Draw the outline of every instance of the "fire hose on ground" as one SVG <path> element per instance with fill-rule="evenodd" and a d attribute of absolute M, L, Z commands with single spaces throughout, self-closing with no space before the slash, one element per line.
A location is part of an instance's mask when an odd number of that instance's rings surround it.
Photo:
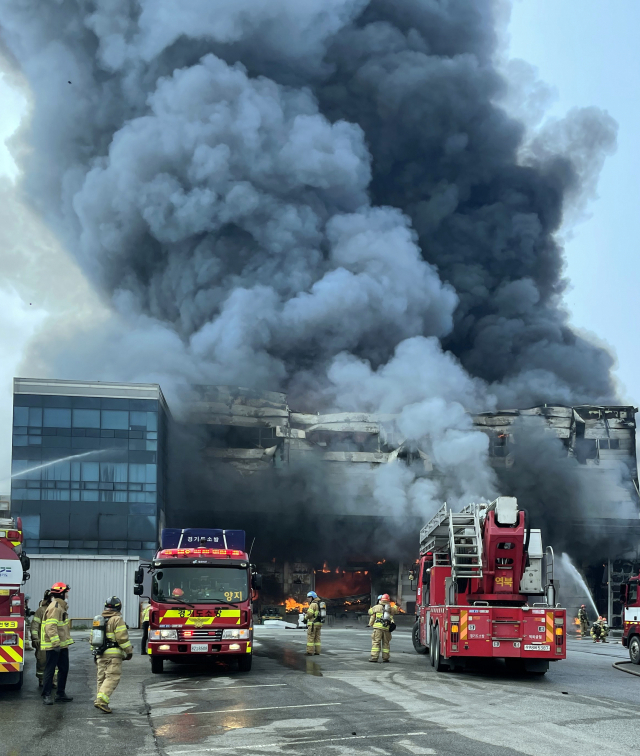
<path fill-rule="evenodd" d="M 635 671 L 631 669 L 624 669 L 621 665 L 633 665 L 633 662 L 629 661 L 622 661 L 613 663 L 613 667 L 618 670 L 624 672 L 640 677 L 640 671 Z"/>

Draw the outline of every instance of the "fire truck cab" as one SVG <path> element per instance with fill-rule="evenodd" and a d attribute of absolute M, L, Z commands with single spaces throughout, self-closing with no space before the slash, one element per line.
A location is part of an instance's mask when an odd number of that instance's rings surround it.
<path fill-rule="evenodd" d="M 22 687 L 24 672 L 25 604 L 25 599 L 21 586 L 29 577 L 29 559 L 22 549 L 23 538 L 21 518 L 12 519 L 7 511 L 0 509 L 0 685 L 18 689 Z"/>
<path fill-rule="evenodd" d="M 620 598 L 624 608 L 623 624 L 622 645 L 628 648 L 630 659 L 633 664 L 640 665 L 640 593 L 639 589 L 640 579 L 640 575 L 631 578 L 621 585 Z"/>
<path fill-rule="evenodd" d="M 550 547 L 543 553 L 540 531 L 529 528 L 526 512 L 519 510 L 515 497 L 500 497 L 490 504 L 470 505 L 456 513 L 443 506 L 420 533 L 420 556 L 418 562 L 417 616 L 413 631 L 414 648 L 418 653 L 429 654 L 431 664 L 439 671 L 460 667 L 473 658 L 502 658 L 512 671 L 546 674 L 550 662 L 566 658 L 566 611 L 556 606 L 553 573 L 553 553 Z"/>
<path fill-rule="evenodd" d="M 161 538 L 161 547 L 148 567 L 151 577 L 150 615 L 147 652 L 150 657 L 152 673 L 162 673 L 165 660 L 180 662 L 211 660 L 215 657 L 238 661 L 240 671 L 250 671 L 252 662 L 253 608 L 254 592 L 260 588 L 261 579 L 252 569 L 244 549 L 245 535 L 243 531 L 204 529 L 164 529 Z M 144 570 L 141 566 L 136 575 L 135 595 L 143 595 Z"/>

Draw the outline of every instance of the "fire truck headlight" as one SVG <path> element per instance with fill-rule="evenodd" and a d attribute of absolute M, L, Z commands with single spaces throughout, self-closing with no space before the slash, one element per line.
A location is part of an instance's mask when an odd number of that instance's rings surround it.
<path fill-rule="evenodd" d="M 227 629 L 223 631 L 222 639 L 225 640 L 233 639 L 234 640 L 249 640 L 250 636 L 250 631 L 247 629 Z"/>
<path fill-rule="evenodd" d="M 162 629 L 158 630 L 149 630 L 149 640 L 155 641 L 166 640 L 177 640 L 177 631 L 168 629 Z"/>

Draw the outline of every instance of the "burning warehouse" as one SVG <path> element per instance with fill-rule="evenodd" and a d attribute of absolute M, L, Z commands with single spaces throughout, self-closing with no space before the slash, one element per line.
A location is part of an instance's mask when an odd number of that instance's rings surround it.
<path fill-rule="evenodd" d="M 265 578 L 265 601 L 276 611 L 296 611 L 303 603 L 308 590 L 314 589 L 330 600 L 334 612 L 355 612 L 384 590 L 395 596 L 404 611 L 412 612 L 416 594 L 411 572 L 418 530 L 432 513 L 429 508 L 397 511 L 390 494 L 388 507 L 380 496 L 380 481 L 389 465 L 410 471 L 417 481 L 432 482 L 443 476 L 430 448 L 401 435 L 395 414 L 349 413 L 314 414 L 290 409 L 285 394 L 225 386 L 194 386 L 186 407 L 182 430 L 191 440 L 193 458 L 200 468 L 192 498 L 199 522 L 224 520 L 256 534 L 255 554 Z M 487 438 L 487 459 L 503 490 L 517 493 L 559 550 L 606 558 L 608 583 L 615 585 L 638 556 L 634 549 L 639 539 L 637 476 L 635 453 L 635 408 L 626 406 L 544 406 L 525 409 L 486 412 L 469 416 L 468 434 L 483 433 Z M 582 567 L 592 574 L 596 594 L 603 594 L 598 567 L 585 559 Z"/>

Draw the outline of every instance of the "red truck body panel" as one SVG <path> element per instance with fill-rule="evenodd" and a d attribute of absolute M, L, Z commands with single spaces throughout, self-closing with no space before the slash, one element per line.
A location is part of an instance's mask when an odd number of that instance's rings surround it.
<path fill-rule="evenodd" d="M 21 585 L 23 578 L 23 568 L 20 558 L 22 542 L 21 520 L 3 520 L 0 524 L 0 686 L 8 679 L 15 685 L 24 668 L 25 606 Z"/>

